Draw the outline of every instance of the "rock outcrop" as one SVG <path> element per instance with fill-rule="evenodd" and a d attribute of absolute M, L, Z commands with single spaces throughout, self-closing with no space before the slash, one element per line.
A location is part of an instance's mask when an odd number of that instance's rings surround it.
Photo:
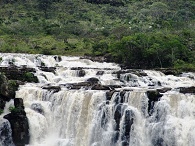
<path fill-rule="evenodd" d="M 19 86 L 20 82 L 15 80 L 8 80 L 6 76 L 2 73 L 0 73 L 0 109 L 3 110 L 5 105 L 6 101 L 10 101 L 8 100 L 15 98 L 15 91 L 17 91 Z"/>
<path fill-rule="evenodd" d="M 30 139 L 29 130 L 28 117 L 27 119 L 26 114 L 24 110 L 23 100 L 20 98 L 15 98 L 14 101 L 14 106 L 16 107 L 10 108 L 11 113 L 7 115 L 4 116 L 4 118 L 8 120 L 10 123 L 12 131 L 12 135 L 13 141 L 16 146 L 25 146 L 25 144 L 29 144 Z"/>
<path fill-rule="evenodd" d="M 180 92 L 181 93 L 185 93 L 183 94 L 188 93 L 195 94 L 195 86 L 191 86 L 193 87 L 181 87 L 179 88 Z"/>
<path fill-rule="evenodd" d="M 19 67 L 12 65 L 13 66 L 4 67 L 0 67 L 0 72 L 4 74 L 9 80 L 17 80 L 24 81 L 28 80 L 30 83 L 31 81 L 29 78 L 30 76 L 32 80 L 33 78 L 32 82 L 35 82 L 35 79 L 33 79 L 36 78 L 33 73 L 35 72 L 35 69 L 33 68 L 27 68 L 26 66 L 20 67 Z M 38 81 L 37 79 L 36 81 Z"/>

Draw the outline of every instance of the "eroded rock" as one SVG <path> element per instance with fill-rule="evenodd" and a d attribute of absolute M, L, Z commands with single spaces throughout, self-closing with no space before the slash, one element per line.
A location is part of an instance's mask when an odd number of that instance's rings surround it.
<path fill-rule="evenodd" d="M 28 118 L 26 116 L 26 112 L 24 110 L 23 100 L 20 98 L 15 98 L 14 101 L 14 106 L 16 106 L 12 108 L 10 114 L 4 116 L 4 118 L 8 120 L 10 123 L 12 131 L 12 135 L 13 141 L 16 146 L 26 146 L 24 145 L 29 144 L 30 139 L 29 128 Z"/>

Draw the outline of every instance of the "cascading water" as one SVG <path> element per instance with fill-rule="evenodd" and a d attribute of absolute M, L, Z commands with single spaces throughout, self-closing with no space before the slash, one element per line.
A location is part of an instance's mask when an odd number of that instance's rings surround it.
<path fill-rule="evenodd" d="M 8 66 L 12 64 L 19 67 L 24 66 L 36 69 L 35 75 L 39 78 L 39 83 L 28 83 L 21 85 L 15 96 L 23 99 L 26 113 L 29 120 L 30 138 L 30 142 L 29 146 L 188 146 L 194 146 L 195 140 L 195 95 L 192 93 L 185 94 L 179 92 L 180 87 L 188 87 L 195 86 L 195 73 L 184 73 L 179 76 L 166 75 L 159 71 L 143 70 L 139 70 L 139 74 L 125 71 L 120 74 L 117 73 L 122 70 L 118 65 L 110 63 L 99 63 L 77 57 L 65 57 L 37 55 L 17 54 L 1 54 L 1 66 Z M 102 88 L 94 88 L 92 83 L 88 86 L 87 80 L 96 77 L 98 86 L 109 87 L 103 90 L 99 90 Z M 54 68 L 52 72 L 44 71 L 43 67 Z M 6 122 L 1 120 L 0 124 L 0 128 L 4 126 Z M 9 123 L 7 123 L 8 133 L 11 133 Z M 10 142 L 9 146 L 13 145 L 11 138 Z M 155 96 L 150 97 L 154 92 Z M 79 83 L 83 83 L 78 88 Z M 169 89 L 164 92 L 163 89 Z"/>

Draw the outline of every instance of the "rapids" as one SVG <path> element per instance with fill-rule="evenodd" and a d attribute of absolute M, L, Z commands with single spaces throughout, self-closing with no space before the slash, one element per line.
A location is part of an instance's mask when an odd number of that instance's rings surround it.
<path fill-rule="evenodd" d="M 171 75 L 166 75 L 159 71 L 149 70 L 137 70 L 143 74 L 143 76 L 134 72 L 125 72 L 118 74 L 121 69 L 117 64 L 111 63 L 101 63 L 77 57 L 36 55 L 20 54 L 0 54 L 1 60 L 0 66 L 10 66 L 10 64 L 20 67 L 25 66 L 36 70 L 35 75 L 39 78 L 39 83 L 26 83 L 20 87 L 16 94 L 16 98 L 23 98 L 25 109 L 29 121 L 30 129 L 30 144 L 27 146 L 195 146 L 195 95 L 188 93 L 184 94 L 179 92 L 179 87 L 188 87 L 195 86 L 195 73 L 190 72 L 183 73 L 177 76 Z M 99 84 L 107 86 L 118 85 L 114 90 L 92 90 L 89 88 L 71 89 L 66 84 L 84 82 L 93 77 L 99 79 Z M 156 100 L 151 102 L 147 93 L 149 91 L 155 91 L 163 88 L 170 88 L 166 91 L 161 93 L 161 97 Z M 13 141 L 11 140 L 11 130 L 8 122 L 0 116 L 0 127 L 7 125 L 8 134 L 7 141 Z M 45 86 L 54 86 L 60 87 L 60 91 L 49 90 L 42 88 Z M 41 66 L 51 68 L 55 68 L 55 72 L 49 72 L 41 70 Z M 4 146 L 6 140 L 1 138 L 0 146 Z M 84 75 L 79 76 L 79 70 L 84 71 Z M 9 142 L 9 146 L 13 146 L 13 142 Z M 103 74 L 96 74 L 100 72 Z M 149 108 L 149 101 L 151 104 Z"/>

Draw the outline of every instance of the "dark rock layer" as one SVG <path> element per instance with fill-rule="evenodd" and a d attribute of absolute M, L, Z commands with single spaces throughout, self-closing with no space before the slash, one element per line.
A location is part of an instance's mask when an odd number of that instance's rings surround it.
<path fill-rule="evenodd" d="M 26 114 L 24 110 L 23 100 L 20 98 L 15 98 L 14 101 L 14 106 L 16 106 L 11 109 L 11 113 L 7 115 L 6 115 L 3 117 L 9 121 L 11 126 L 12 132 L 13 141 L 16 146 L 25 146 L 25 144 L 29 144 L 30 139 L 29 130 L 28 117 L 27 119 Z"/>
<path fill-rule="evenodd" d="M 182 87 L 178 88 L 180 89 L 180 92 L 186 94 L 184 93 L 189 93 L 194 94 L 195 92 L 195 86 L 191 86 L 193 87 Z"/>

